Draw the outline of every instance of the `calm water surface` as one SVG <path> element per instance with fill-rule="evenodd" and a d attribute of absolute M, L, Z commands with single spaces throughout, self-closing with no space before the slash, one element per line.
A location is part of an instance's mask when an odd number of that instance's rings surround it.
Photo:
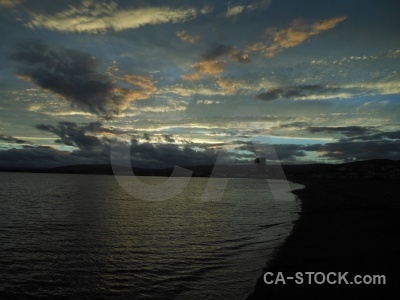
<path fill-rule="evenodd" d="M 23 299 L 27 298 L 54 299 L 243 299 L 251 290 L 274 249 L 287 237 L 300 210 L 299 201 L 285 202 L 273 201 L 267 183 L 259 179 L 233 179 L 229 181 L 223 199 L 219 201 L 203 202 L 201 197 L 208 180 L 207 178 L 193 178 L 182 193 L 170 200 L 151 202 L 136 199 L 122 189 L 113 176 L 10 173 L 0 173 L 0 299 Z M 142 176 L 141 180 L 156 186 L 166 178 Z"/>

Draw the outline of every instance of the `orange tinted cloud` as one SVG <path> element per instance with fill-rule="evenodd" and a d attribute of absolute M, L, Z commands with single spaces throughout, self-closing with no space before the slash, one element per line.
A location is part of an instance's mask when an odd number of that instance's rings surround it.
<path fill-rule="evenodd" d="M 224 71 L 223 66 L 223 62 L 219 60 L 206 60 L 208 61 L 203 61 L 195 64 L 191 67 L 196 71 L 201 74 L 213 75 L 217 75 L 223 72 Z"/>
<path fill-rule="evenodd" d="M 224 80 L 220 78 L 217 81 L 217 83 L 221 88 L 226 89 L 229 93 L 233 93 L 237 91 L 236 90 L 232 82 L 228 80 Z"/>
<path fill-rule="evenodd" d="M 180 77 L 182 78 L 182 79 L 191 81 L 194 80 L 199 80 L 201 77 L 201 75 L 213 75 L 213 76 L 221 74 L 224 70 L 223 67 L 223 63 L 225 62 L 218 60 L 206 60 L 199 62 L 191 66 L 194 71 L 195 69 L 196 73 L 192 74 L 186 74 Z"/>
<path fill-rule="evenodd" d="M 235 47 L 222 44 L 217 44 L 206 53 L 202 56 L 202 60 L 192 65 L 191 68 L 197 72 L 195 74 L 191 74 L 183 75 L 181 79 L 188 80 L 199 80 L 202 74 L 203 75 L 219 76 L 224 70 L 224 65 L 227 61 L 224 57 L 241 64 L 246 64 L 250 62 L 249 57 L 247 53 L 240 50 Z"/>
<path fill-rule="evenodd" d="M 200 80 L 200 76 L 199 73 L 195 73 L 193 74 L 186 74 L 181 76 L 182 79 L 185 80 L 189 81 Z"/>
<path fill-rule="evenodd" d="M 113 106 L 117 107 L 116 113 L 124 110 L 129 107 L 129 106 L 132 101 L 139 100 L 144 100 L 149 98 L 151 94 L 151 93 L 145 90 L 133 90 L 124 88 L 116 87 L 113 90 L 114 95 L 119 96 L 120 96 L 119 99 L 116 104 L 114 100 Z"/>
<path fill-rule="evenodd" d="M 294 47 L 302 43 L 312 36 L 317 35 L 322 32 L 333 28 L 346 19 L 346 16 L 340 16 L 312 23 L 302 20 L 294 20 L 291 24 L 289 28 L 285 29 L 269 28 L 266 33 L 270 37 L 270 41 L 269 45 L 259 42 L 248 46 L 246 50 L 249 51 L 258 51 L 268 57 L 272 57 L 287 48 Z"/>
<path fill-rule="evenodd" d="M 18 74 L 17 73 L 16 78 L 21 79 L 27 81 L 32 81 L 32 78 L 30 76 L 22 74 Z"/>
<path fill-rule="evenodd" d="M 124 82 L 129 84 L 134 87 L 134 89 L 130 89 L 118 87 L 114 87 L 114 93 L 122 96 L 120 101 L 117 106 L 120 111 L 124 110 L 129 107 L 131 102 L 137 100 L 144 100 L 149 98 L 157 89 L 154 85 L 154 83 L 150 77 L 142 75 L 138 75 L 126 74 L 122 76 L 116 76 L 110 73 L 107 73 L 111 76 L 116 80 Z M 116 67 L 114 70 L 118 70 Z"/>
<path fill-rule="evenodd" d="M 147 76 L 141 75 L 137 75 L 127 74 L 121 77 L 114 77 L 117 79 L 121 81 L 123 81 L 133 86 L 138 87 L 144 90 L 146 90 L 150 92 L 154 92 L 157 90 L 151 78 Z"/>

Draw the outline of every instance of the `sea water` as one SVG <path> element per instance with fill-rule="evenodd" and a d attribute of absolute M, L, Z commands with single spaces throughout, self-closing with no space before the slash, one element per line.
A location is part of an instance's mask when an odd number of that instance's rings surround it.
<path fill-rule="evenodd" d="M 148 201 L 137 199 L 125 190 L 113 176 L 101 175 L 36 174 L 32 173 L 0 173 L 0 299 L 22 299 L 29 298 L 52 299 L 243 299 L 253 288 L 258 277 L 262 275 L 262 267 L 271 259 L 271 255 L 289 234 L 300 210 L 300 201 L 275 201 L 266 181 L 261 179 L 229 179 L 221 199 L 206 202 L 202 196 L 209 178 L 192 178 L 186 188 L 174 198 L 157 201 Z M 141 181 L 156 188 L 167 178 L 159 177 L 140 177 Z M 130 176 L 122 179 L 129 182 Z"/>

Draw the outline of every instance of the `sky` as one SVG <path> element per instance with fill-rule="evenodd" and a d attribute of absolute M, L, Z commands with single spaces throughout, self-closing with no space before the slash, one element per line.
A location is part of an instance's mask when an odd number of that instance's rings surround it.
<path fill-rule="evenodd" d="M 338 163 L 371 159 L 400 159 L 400 2 L 396 0 L 332 0 L 176 1 L 72 0 L 0 0 L 0 166 L 52 167 L 66 165 L 110 163 L 110 149 L 129 149 L 132 165 L 139 167 L 158 167 L 213 164 L 218 159 L 243 163 L 253 162 L 259 155 L 283 163 Z"/>

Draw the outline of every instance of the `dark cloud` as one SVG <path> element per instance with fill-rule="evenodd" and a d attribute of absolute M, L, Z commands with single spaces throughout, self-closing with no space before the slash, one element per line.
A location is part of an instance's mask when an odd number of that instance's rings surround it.
<path fill-rule="evenodd" d="M 305 151 L 294 144 L 276 144 L 278 145 L 273 145 L 274 148 L 279 159 L 279 160 L 289 162 L 297 161 L 298 156 L 299 157 L 305 157 L 306 155 Z M 268 144 L 265 150 L 264 151 L 262 146 L 259 149 L 268 153 L 268 148 L 271 146 L 269 145 Z M 274 159 L 274 155 L 273 157 L 269 152 L 270 159 Z M 266 157 L 268 158 L 268 154 Z"/>
<path fill-rule="evenodd" d="M 164 134 L 163 137 L 166 142 L 173 143 L 175 142 L 175 140 L 172 135 Z"/>
<path fill-rule="evenodd" d="M 307 130 L 312 133 L 337 133 L 342 134 L 348 136 L 352 136 L 361 135 L 373 132 L 377 132 L 370 127 L 358 126 L 341 126 L 339 127 L 308 127 Z"/>
<path fill-rule="evenodd" d="M 133 165 L 139 167 L 152 167 L 156 168 L 165 167 L 170 167 L 174 165 L 184 166 L 206 164 L 213 164 L 217 158 L 218 152 L 214 149 L 209 149 L 207 145 L 203 144 L 186 144 L 184 147 L 174 144 L 167 143 L 154 144 L 147 142 L 139 143 L 137 137 L 132 137 L 130 143 L 126 142 L 116 142 L 115 138 L 105 137 L 100 137 L 93 134 L 111 130 L 103 127 L 101 123 L 95 122 L 84 124 L 79 124 L 71 122 L 61 122 L 56 125 L 47 125 L 41 124 L 36 126 L 37 129 L 53 133 L 60 137 L 56 141 L 63 144 L 77 147 L 78 149 L 70 153 L 74 162 L 78 159 L 85 160 L 98 160 L 98 163 L 108 163 L 110 158 L 110 151 L 111 143 L 116 143 L 117 146 L 125 147 L 130 146 L 131 161 Z M 144 133 L 142 137 L 148 141 L 152 139 L 149 133 Z M 164 138 L 172 142 L 172 136 L 164 134 Z"/>
<path fill-rule="evenodd" d="M 116 153 L 125 153 L 126 147 L 130 147 L 130 152 L 131 164 L 136 167 L 159 168 L 173 167 L 175 165 L 185 167 L 185 166 L 208 165 L 214 164 L 219 154 L 218 150 L 205 144 L 198 144 L 191 143 L 183 145 L 179 145 L 170 143 L 151 143 L 149 142 L 139 143 L 137 139 L 133 139 L 129 145 L 125 142 L 116 143 L 114 140 L 113 152 Z M 225 153 L 225 157 L 232 155 L 229 153 Z"/>
<path fill-rule="evenodd" d="M 1 134 L 0 135 L 0 141 L 1 141 L 5 142 L 10 143 L 22 144 L 31 143 L 25 140 L 19 139 L 9 135 Z"/>
<path fill-rule="evenodd" d="M 380 159 L 387 159 L 398 160 L 400 156 L 400 146 L 398 141 L 380 140 L 382 141 L 351 142 L 339 142 L 323 144 L 309 145 L 288 144 L 274 145 L 274 148 L 278 156 L 281 161 L 293 162 L 298 161 L 298 158 L 303 158 L 307 156 L 307 152 L 316 152 L 323 158 L 336 162 L 345 162 L 361 160 Z M 268 154 L 266 156 L 268 159 Z"/>
<path fill-rule="evenodd" d="M 283 87 L 271 89 L 264 93 L 257 95 L 257 98 L 262 99 L 260 100 L 270 101 L 283 98 L 288 99 L 294 99 L 314 95 L 318 95 L 329 92 L 333 92 L 337 89 L 320 85 L 298 85 L 300 86 L 295 86 Z"/>
<path fill-rule="evenodd" d="M 196 73 L 190 74 L 186 74 L 181 76 L 183 80 L 190 81 L 199 80 L 202 76 L 206 75 L 219 76 L 224 70 L 224 66 L 226 61 L 219 59 L 224 56 L 228 56 L 230 60 L 232 60 L 242 64 L 249 63 L 250 61 L 248 54 L 242 51 L 235 47 L 222 44 L 215 44 L 204 54 L 202 56 L 200 61 L 192 65 L 192 69 L 196 71 Z M 224 86 L 225 84 L 221 84 Z"/>
<path fill-rule="evenodd" d="M 24 79 L 29 80 L 42 88 L 52 92 L 61 96 L 75 106 L 83 110 L 100 116 L 108 119 L 117 114 L 129 103 L 130 90 L 116 86 L 111 77 L 97 72 L 96 69 L 99 64 L 98 60 L 93 56 L 89 54 L 75 50 L 51 46 L 41 41 L 20 42 L 14 52 L 10 57 L 22 65 L 17 72 L 17 76 Z"/>
<path fill-rule="evenodd" d="M 309 123 L 305 122 L 291 122 L 293 123 L 289 123 L 281 124 L 280 123 L 279 128 L 303 128 L 309 126 Z"/>
<path fill-rule="evenodd" d="M 233 60 L 239 63 L 247 63 L 251 62 L 247 54 L 232 46 L 221 44 L 216 44 L 203 55 L 203 60 L 208 61 L 212 61 L 217 59 L 223 56 L 227 56 Z"/>
<path fill-rule="evenodd" d="M 400 155 L 400 148 L 398 140 L 383 139 L 371 141 L 341 141 L 333 143 L 309 145 L 293 144 L 281 144 L 273 145 L 273 148 L 281 162 L 286 163 L 304 160 L 309 152 L 317 152 L 320 157 L 335 162 L 345 162 L 357 160 L 380 159 L 398 159 Z M 174 144 L 165 144 L 139 143 L 133 139 L 130 144 L 126 142 L 116 143 L 120 147 L 130 147 L 131 162 L 133 166 L 151 168 L 171 167 L 175 165 L 181 166 L 210 165 L 214 164 L 223 145 L 210 147 L 204 144 L 188 144 L 181 146 Z M 21 149 L 0 150 L 0 165 L 17 166 L 55 166 L 77 164 L 89 164 L 110 163 L 110 144 L 114 141 L 98 139 L 101 144 L 96 143 L 97 147 L 88 147 L 87 141 L 80 144 L 81 148 L 72 152 L 62 151 L 48 147 L 25 146 Z M 234 141 L 238 145 L 235 149 L 248 152 L 240 154 L 240 158 L 250 161 L 261 154 L 269 160 L 275 160 L 275 155 L 271 151 L 271 144 L 258 144 L 255 150 L 253 142 L 243 141 Z M 80 136 L 75 140 L 81 140 Z M 227 156 L 232 155 L 227 152 Z"/>
<path fill-rule="evenodd" d="M 393 131 L 391 132 L 383 132 L 375 134 L 374 133 L 371 137 L 374 139 L 380 138 L 381 139 L 399 140 L 400 140 L 400 131 Z"/>
<path fill-rule="evenodd" d="M 238 145 L 235 150 L 247 151 L 253 153 L 250 157 L 256 157 L 260 156 L 264 157 L 268 160 L 275 160 L 276 158 L 275 153 L 277 155 L 280 161 L 286 162 L 290 161 L 291 162 L 296 161 L 298 157 L 303 157 L 307 155 L 301 145 L 291 144 L 273 144 L 275 145 L 257 143 L 255 147 L 254 142 L 250 141 L 244 141 L 238 140 L 233 143 Z M 271 148 L 276 152 L 271 152 Z"/>
<path fill-rule="evenodd" d="M 381 159 L 389 159 L 398 160 L 400 156 L 400 144 L 396 141 L 381 140 L 383 141 L 352 142 L 342 142 L 330 143 L 323 145 L 316 145 L 302 146 L 302 149 L 306 151 L 317 151 L 323 157 L 339 161 L 345 161 L 345 162 L 358 160 Z"/>
<path fill-rule="evenodd" d="M 326 131 L 324 127 L 315 127 L 314 132 L 331 132 L 345 134 L 345 138 L 341 139 L 337 142 L 322 144 L 314 144 L 310 145 L 302 144 L 258 144 L 255 150 L 253 142 L 236 140 L 234 143 L 238 145 L 237 150 L 243 150 L 251 152 L 255 154 L 260 153 L 268 159 L 274 159 L 274 155 L 271 155 L 270 150 L 272 146 L 280 160 L 284 162 L 297 162 L 299 157 L 303 159 L 311 152 L 315 152 L 321 157 L 333 162 L 346 162 L 359 160 L 382 159 L 389 159 L 398 160 L 400 157 L 400 131 L 384 132 L 378 132 L 370 127 L 352 126 L 346 127 L 327 127 L 333 131 Z"/>
<path fill-rule="evenodd" d="M 150 134 L 148 133 L 143 133 L 143 139 L 147 140 L 145 141 L 150 141 L 151 139 Z"/>
<path fill-rule="evenodd" d="M 391 159 L 398 160 L 400 156 L 400 131 L 386 132 L 382 132 L 370 134 L 363 134 L 363 129 L 359 128 L 348 132 L 349 137 L 344 138 L 334 143 L 328 143 L 323 145 L 319 144 L 315 145 L 298 145 L 299 149 L 306 151 L 316 151 L 323 157 L 339 161 L 369 160 L 370 159 Z M 356 130 L 360 132 L 360 135 L 355 135 Z M 365 133 L 369 133 L 368 128 L 367 127 Z"/>
<path fill-rule="evenodd" d="M 22 149 L 16 149 L 0 150 L 0 165 L 5 166 L 32 167 L 50 167 L 55 166 L 76 164 L 89 163 L 93 163 L 93 160 L 87 160 L 71 154 L 70 152 L 62 151 L 50 147 L 42 146 L 35 147 L 31 146 L 29 147 L 25 147 Z"/>
<path fill-rule="evenodd" d="M 102 128 L 100 122 L 94 122 L 86 124 L 81 125 L 71 122 L 59 122 L 57 126 L 40 124 L 35 126 L 37 129 L 50 132 L 55 134 L 60 137 L 55 142 L 66 144 L 64 145 L 74 146 L 84 150 L 89 150 L 98 149 L 103 147 L 104 141 L 97 137 L 93 135 L 89 135 L 86 133 L 94 133 L 99 132 Z"/>
<path fill-rule="evenodd" d="M 131 152 L 132 164 L 136 166 L 165 167 L 169 167 L 175 165 L 182 166 L 205 165 L 214 164 L 219 153 L 213 149 L 209 149 L 203 144 L 204 149 L 196 150 L 189 145 L 182 147 L 175 144 L 162 144 L 140 143 L 132 144 L 131 147 Z"/>
<path fill-rule="evenodd" d="M 378 131 L 375 130 L 371 130 L 370 134 L 359 135 L 355 135 L 349 136 L 340 140 L 342 142 L 366 141 L 374 141 L 378 142 L 385 141 L 399 141 L 400 139 L 400 131 L 376 132 Z"/>

